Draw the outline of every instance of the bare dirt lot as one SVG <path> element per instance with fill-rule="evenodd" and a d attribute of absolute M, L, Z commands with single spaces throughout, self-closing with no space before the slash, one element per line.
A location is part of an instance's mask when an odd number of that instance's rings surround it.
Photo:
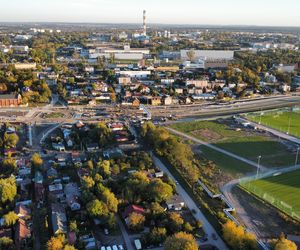
<path fill-rule="evenodd" d="M 281 213 L 275 208 L 249 194 L 243 190 L 238 187 L 235 187 L 232 192 L 235 197 L 239 202 L 247 216 L 252 222 L 255 227 L 259 233 L 261 237 L 268 239 L 278 237 L 282 231 L 286 234 L 293 234 L 300 235 L 300 223 L 290 219 L 285 215 Z"/>

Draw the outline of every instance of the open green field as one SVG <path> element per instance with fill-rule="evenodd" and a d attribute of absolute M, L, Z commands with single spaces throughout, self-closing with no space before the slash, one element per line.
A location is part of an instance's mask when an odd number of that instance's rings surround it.
<path fill-rule="evenodd" d="M 204 141 L 215 145 L 225 150 L 241 156 L 250 160 L 256 162 L 259 155 L 262 155 L 261 164 L 268 167 L 281 167 L 293 165 L 295 160 L 295 154 L 289 151 L 286 146 L 271 137 L 260 134 L 254 131 L 247 130 L 242 130 L 238 131 L 234 128 L 232 128 L 230 122 L 226 121 L 228 123 L 221 123 L 217 121 L 196 121 L 192 122 L 177 123 L 170 126 L 175 129 L 193 136 Z M 218 153 L 211 158 L 211 153 L 207 153 L 209 159 L 217 162 L 219 160 L 223 166 L 231 164 L 225 158 L 223 161 L 223 156 L 217 156 L 221 154 Z M 233 169 L 238 170 L 235 166 Z"/>
<path fill-rule="evenodd" d="M 298 137 L 300 137 L 300 112 L 284 111 L 274 111 L 272 112 L 268 112 L 261 115 L 256 113 L 257 114 L 251 114 L 247 115 L 247 119 L 251 120 L 257 123 L 261 122 L 261 124 L 275 129 L 281 131 L 285 133 L 289 132 L 289 134 Z"/>
<path fill-rule="evenodd" d="M 253 171 L 254 169 L 253 167 L 245 163 L 231 157 L 224 154 L 222 154 L 214 150 L 204 146 L 200 147 L 202 153 L 205 158 L 209 160 L 214 162 L 219 168 L 225 171 L 235 177 L 246 174 Z"/>
<path fill-rule="evenodd" d="M 300 180 L 300 170 L 268 178 L 257 180 L 252 181 L 241 184 L 240 183 L 241 187 L 252 193 L 258 197 L 266 201 L 289 215 L 294 218 L 300 221 Z"/>

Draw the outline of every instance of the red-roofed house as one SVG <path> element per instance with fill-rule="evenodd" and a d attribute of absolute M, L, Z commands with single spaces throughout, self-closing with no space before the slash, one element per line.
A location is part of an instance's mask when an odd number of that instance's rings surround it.
<path fill-rule="evenodd" d="M 29 227 L 27 225 L 25 220 L 21 219 L 20 218 L 16 224 L 15 235 L 15 243 L 16 249 L 23 249 L 24 246 L 26 246 L 27 238 L 28 240 L 31 236 L 31 231 Z"/>
<path fill-rule="evenodd" d="M 124 212 L 123 214 L 123 218 L 126 219 L 130 214 L 134 212 L 138 214 L 144 214 L 145 210 L 141 207 L 137 205 L 130 205 L 126 207 Z"/>

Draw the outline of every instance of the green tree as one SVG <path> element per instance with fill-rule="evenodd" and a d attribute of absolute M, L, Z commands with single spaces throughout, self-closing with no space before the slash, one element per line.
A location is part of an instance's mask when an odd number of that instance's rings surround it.
<path fill-rule="evenodd" d="M 157 180 L 152 181 L 149 186 L 149 190 L 150 196 L 152 200 L 159 203 L 163 201 L 165 201 L 171 198 L 173 194 L 173 189 L 169 184 L 165 183 L 160 179 L 155 179 Z"/>

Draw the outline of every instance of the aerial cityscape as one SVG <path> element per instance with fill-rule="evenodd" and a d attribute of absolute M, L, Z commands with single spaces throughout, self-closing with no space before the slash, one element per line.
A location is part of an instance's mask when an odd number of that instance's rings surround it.
<path fill-rule="evenodd" d="M 203 2 L 194 0 L 188 0 L 184 3 L 174 0 L 144 2 L 135 0 L 48 0 L 8 1 L 0 0 L 2 6 L 0 12 L 0 250 L 82 250 L 139 250 L 143 249 L 160 250 L 300 250 L 300 34 L 299 1 L 289 0 L 283 3 L 255 0 L 247 4 L 236 0 Z"/>

